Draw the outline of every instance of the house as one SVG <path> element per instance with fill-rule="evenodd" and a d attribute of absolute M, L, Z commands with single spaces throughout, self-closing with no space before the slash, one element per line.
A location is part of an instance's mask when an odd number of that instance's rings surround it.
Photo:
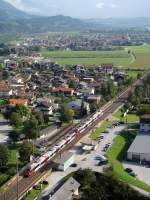
<path fill-rule="evenodd" d="M 0 97 L 8 97 L 12 95 L 13 94 L 13 90 L 12 89 L 9 85 L 5 84 L 0 84 Z"/>
<path fill-rule="evenodd" d="M 86 102 L 80 99 L 76 99 L 78 100 L 73 101 L 69 103 L 68 102 L 68 107 L 73 110 L 75 111 L 75 115 L 78 116 L 81 110 L 82 104 L 84 104 L 84 108 L 88 113 L 90 110 L 89 103 Z"/>
<path fill-rule="evenodd" d="M 79 92 L 80 93 L 84 96 L 94 95 L 95 93 L 95 88 L 93 87 L 88 87 L 86 88 L 80 89 Z"/>
<path fill-rule="evenodd" d="M 107 74 L 113 74 L 114 68 L 113 64 L 111 63 L 107 63 L 105 64 L 101 64 L 101 67 L 103 71 Z"/>
<path fill-rule="evenodd" d="M 61 171 L 66 171 L 67 170 L 69 166 L 73 164 L 75 160 L 75 156 L 74 153 L 68 151 L 64 153 L 58 158 L 54 161 L 55 165 L 56 168 Z"/>
<path fill-rule="evenodd" d="M 94 103 L 99 104 L 101 100 L 101 96 L 99 95 L 89 95 L 87 98 L 87 102 L 92 103 Z"/>
<path fill-rule="evenodd" d="M 27 104 L 28 100 L 26 99 L 17 98 L 19 99 L 12 98 L 14 99 L 10 99 L 9 101 L 9 105 L 12 106 L 20 105 L 27 106 Z"/>
<path fill-rule="evenodd" d="M 145 114 L 147 115 L 143 115 L 140 119 L 140 132 L 143 133 L 149 133 L 150 135 L 150 114 Z"/>
<path fill-rule="evenodd" d="M 37 103 L 35 110 L 41 112 L 43 112 L 44 115 L 50 115 L 52 114 L 54 109 L 55 109 L 54 98 L 51 96 L 43 98 L 38 98 L 36 101 L 36 105 Z"/>
<path fill-rule="evenodd" d="M 148 134 L 142 134 L 144 133 L 140 134 L 136 137 L 134 141 L 127 152 L 127 156 L 128 160 L 137 161 L 141 162 L 144 161 L 150 162 L 150 135 Z"/>
<path fill-rule="evenodd" d="M 72 96 L 73 96 L 75 91 L 74 90 L 73 88 L 63 87 L 58 87 L 60 88 L 56 88 L 52 91 L 56 94 L 59 95 Z"/>
<path fill-rule="evenodd" d="M 52 196 L 51 194 L 49 200 L 72 200 L 77 199 L 75 200 L 79 199 L 79 190 L 80 184 L 72 177 L 71 177 L 55 192 Z"/>

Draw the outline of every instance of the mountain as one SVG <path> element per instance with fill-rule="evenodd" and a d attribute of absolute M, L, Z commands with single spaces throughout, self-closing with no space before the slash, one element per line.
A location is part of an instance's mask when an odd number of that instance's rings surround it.
<path fill-rule="evenodd" d="M 12 34 L 21 33 L 37 33 L 55 31 L 55 32 L 64 31 L 87 31 L 92 30 L 92 31 L 116 29 L 115 30 L 121 29 L 134 28 L 149 28 L 150 26 L 150 18 L 146 18 L 124 19 L 116 19 L 112 18 L 108 19 L 94 19 L 84 20 L 72 18 L 68 16 L 65 16 L 61 15 L 48 17 L 38 16 L 33 16 L 26 13 L 22 11 L 17 9 L 10 4 L 3 0 L 0 0 L 0 33 L 8 33 Z"/>
<path fill-rule="evenodd" d="M 14 20 L 23 18 L 27 18 L 26 19 L 31 17 L 31 16 L 24 12 L 17 9 L 7 2 L 2 0 L 0 0 L 0 21 L 4 20 L 5 21 Z"/>
<path fill-rule="evenodd" d="M 150 27 L 150 18 L 109 18 L 105 19 L 94 19 L 84 20 L 88 23 L 94 24 L 92 25 L 94 26 L 95 24 L 95 29 L 96 27 L 98 28 L 103 27 L 108 29 L 109 28 L 119 28 L 123 29 L 130 28 L 143 28 Z"/>

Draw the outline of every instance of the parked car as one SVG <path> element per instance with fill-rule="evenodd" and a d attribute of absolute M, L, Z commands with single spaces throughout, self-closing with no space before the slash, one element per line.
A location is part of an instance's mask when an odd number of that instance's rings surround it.
<path fill-rule="evenodd" d="M 77 165 L 78 164 L 74 163 L 70 166 L 73 167 L 77 167 Z"/>

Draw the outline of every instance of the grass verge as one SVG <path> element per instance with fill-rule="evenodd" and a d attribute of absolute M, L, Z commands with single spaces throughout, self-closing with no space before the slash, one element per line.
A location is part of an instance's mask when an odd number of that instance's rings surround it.
<path fill-rule="evenodd" d="M 41 192 L 48 186 L 43 184 L 41 189 L 39 184 L 39 187 L 36 189 L 34 189 L 27 195 L 28 196 L 23 199 L 25 200 L 32 200 L 36 199 Z"/>
<path fill-rule="evenodd" d="M 146 191 L 150 192 L 150 185 L 147 184 L 143 182 L 138 179 L 131 176 L 126 172 L 125 172 L 123 167 L 122 162 L 126 157 L 127 151 L 129 147 L 133 141 L 136 136 L 135 132 L 134 131 L 130 132 L 126 130 L 124 130 L 120 135 L 116 137 L 112 146 L 110 149 L 109 151 L 108 149 L 107 155 L 109 162 L 110 165 L 113 169 L 114 174 L 122 181 L 129 184 L 137 187 Z"/>
<path fill-rule="evenodd" d="M 107 128 L 109 126 L 116 122 L 115 120 L 108 120 L 110 121 L 105 121 L 101 124 L 99 128 L 98 128 L 94 131 L 91 133 L 90 138 L 94 140 L 104 132 Z"/>
<path fill-rule="evenodd" d="M 122 121 L 126 122 L 127 120 L 127 123 L 134 123 L 138 121 L 139 121 L 139 117 L 135 114 L 127 114 L 127 116 L 125 117 L 123 117 L 123 114 L 121 110 L 117 111 L 116 114 L 115 112 L 113 116 L 121 120 Z"/>

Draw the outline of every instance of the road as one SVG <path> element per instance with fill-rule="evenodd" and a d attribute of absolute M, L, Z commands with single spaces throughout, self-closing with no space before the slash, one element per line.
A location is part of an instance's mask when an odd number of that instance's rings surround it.
<path fill-rule="evenodd" d="M 128 96 L 128 95 L 133 89 L 133 87 L 130 87 L 127 89 L 118 96 L 115 100 L 108 104 L 103 107 L 103 115 L 89 127 L 88 127 L 82 135 L 74 140 L 73 142 L 66 147 L 63 151 L 66 150 L 70 149 L 74 145 L 84 136 L 98 124 L 102 121 L 104 120 L 112 113 L 123 104 L 123 100 L 124 102 Z M 19 177 L 18 187 L 19 189 L 19 196 L 21 196 L 27 191 L 35 184 L 37 180 L 41 180 L 39 179 L 46 174 L 47 169 L 43 171 L 38 171 L 36 174 L 29 178 Z M 17 198 L 17 184 L 16 179 L 15 182 L 14 180 L 10 186 L 9 184 L 9 186 L 5 192 L 6 193 L 2 193 L 0 197 L 0 200 L 16 200 Z M 139 80 L 134 83 L 134 85 L 140 84 L 138 83 L 140 82 Z M 67 134 L 66 132 L 65 134 Z M 49 167 L 50 169 L 50 166 Z"/>

